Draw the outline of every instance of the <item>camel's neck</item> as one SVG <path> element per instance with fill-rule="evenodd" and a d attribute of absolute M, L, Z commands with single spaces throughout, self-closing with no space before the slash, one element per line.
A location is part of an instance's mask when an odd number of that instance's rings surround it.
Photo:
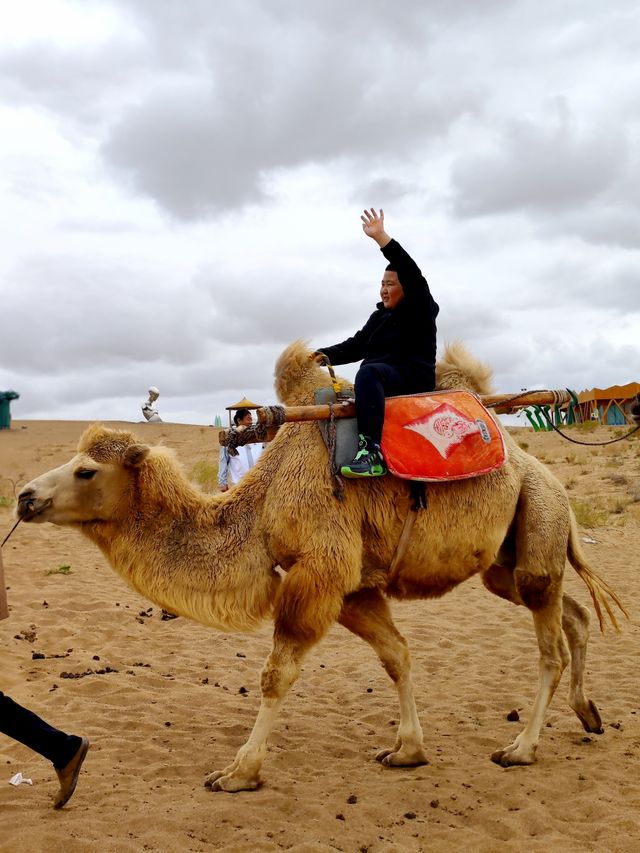
<path fill-rule="evenodd" d="M 227 494 L 214 497 L 206 496 L 191 487 L 179 472 L 155 470 L 150 465 L 134 489 L 134 499 L 129 509 L 120 520 L 85 525 L 83 530 L 101 549 L 113 567 L 138 591 L 167 610 L 225 630 L 249 630 L 269 614 L 279 579 L 266 544 L 261 515 L 267 481 L 256 468 L 248 474 L 246 483 Z"/>

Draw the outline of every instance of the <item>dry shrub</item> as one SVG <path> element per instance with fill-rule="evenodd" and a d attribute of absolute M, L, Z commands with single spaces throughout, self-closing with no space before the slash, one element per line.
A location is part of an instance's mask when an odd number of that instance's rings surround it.
<path fill-rule="evenodd" d="M 640 524 L 640 502 L 629 505 L 628 514 L 631 519 L 633 519 L 636 524 Z"/>
<path fill-rule="evenodd" d="M 627 485 L 628 481 L 626 476 L 621 474 L 609 474 L 604 477 L 611 482 L 616 485 Z"/>
<path fill-rule="evenodd" d="M 630 502 L 628 499 L 621 498 L 617 498 L 609 504 L 609 511 L 614 514 L 620 514 L 624 513 L 626 509 Z"/>
<path fill-rule="evenodd" d="M 200 460 L 193 465 L 189 473 L 189 479 L 196 484 L 205 492 L 212 492 L 217 490 L 217 482 L 218 466 L 206 460 Z"/>
<path fill-rule="evenodd" d="M 589 420 L 581 423 L 572 424 L 573 428 L 581 432 L 592 432 L 597 429 L 600 425 L 598 421 L 593 421 Z"/>
<path fill-rule="evenodd" d="M 608 516 L 607 511 L 599 510 L 575 499 L 569 499 L 577 521 L 580 526 L 592 529 L 603 525 L 607 522 Z"/>

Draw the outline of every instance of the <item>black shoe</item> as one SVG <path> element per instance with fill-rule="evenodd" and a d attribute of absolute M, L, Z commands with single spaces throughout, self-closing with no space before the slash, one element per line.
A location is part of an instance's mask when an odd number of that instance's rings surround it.
<path fill-rule="evenodd" d="M 347 478 L 377 477 L 385 475 L 388 470 L 381 452 L 379 446 L 371 441 L 368 437 L 359 434 L 359 439 L 358 450 L 354 459 L 347 465 L 342 466 L 340 470 L 342 475 Z"/>

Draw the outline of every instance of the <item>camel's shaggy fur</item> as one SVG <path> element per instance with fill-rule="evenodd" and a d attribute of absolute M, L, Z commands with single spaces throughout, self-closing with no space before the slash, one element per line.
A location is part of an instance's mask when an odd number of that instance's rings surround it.
<path fill-rule="evenodd" d="M 584 694 L 583 679 L 588 632 L 588 611 L 561 590 L 566 559 L 588 586 L 600 619 L 602 605 L 613 615 L 603 593 L 615 594 L 588 567 L 580 551 L 575 523 L 564 489 L 546 467 L 520 449 L 506 433 L 510 459 L 501 470 L 471 480 L 429 485 L 429 509 L 418 514 L 406 555 L 390 579 L 389 569 L 410 503 L 406 483 L 391 476 L 372 481 L 346 482 L 343 503 L 334 498 L 325 448 L 316 423 L 293 423 L 283 426 L 258 463 L 232 492 L 210 498 L 191 487 L 170 451 L 140 444 L 132 434 L 93 425 L 81 438 L 77 455 L 67 464 L 27 484 L 19 499 L 19 512 L 26 519 L 76 526 L 100 547 L 113 567 L 143 594 L 166 609 L 224 630 L 248 630 L 271 614 L 275 621 L 273 649 L 262 672 L 262 703 L 252 734 L 230 765 L 207 779 L 212 788 L 233 791 L 258 787 L 268 737 L 285 694 L 297 678 L 305 655 L 336 620 L 372 645 L 397 688 L 400 704 L 400 724 L 395 745 L 377 755 L 387 765 L 416 765 L 426 760 L 411 684 L 409 652 L 393 623 L 386 599 L 437 597 L 478 572 L 490 592 L 531 609 L 540 651 L 540 684 L 530 720 L 514 742 L 491 757 L 504 766 L 533 763 L 544 715 L 564 669 L 571 659 L 570 704 L 587 731 L 602 731 L 597 708 Z M 288 405 L 312 403 L 314 391 L 330 382 L 301 341 L 285 349 L 276 366 L 276 386 L 280 399 Z M 447 350 L 438 370 L 439 387 L 469 388 L 481 393 L 488 391 L 491 373 L 457 344 Z"/>

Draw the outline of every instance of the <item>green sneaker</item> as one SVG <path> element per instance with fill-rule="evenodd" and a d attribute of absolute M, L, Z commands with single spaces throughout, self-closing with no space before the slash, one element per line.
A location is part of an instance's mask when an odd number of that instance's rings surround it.
<path fill-rule="evenodd" d="M 374 444 L 368 437 L 359 434 L 358 450 L 355 457 L 352 462 L 341 467 L 340 472 L 344 477 L 349 478 L 378 477 L 385 475 L 388 470 L 381 452 L 378 445 Z"/>

